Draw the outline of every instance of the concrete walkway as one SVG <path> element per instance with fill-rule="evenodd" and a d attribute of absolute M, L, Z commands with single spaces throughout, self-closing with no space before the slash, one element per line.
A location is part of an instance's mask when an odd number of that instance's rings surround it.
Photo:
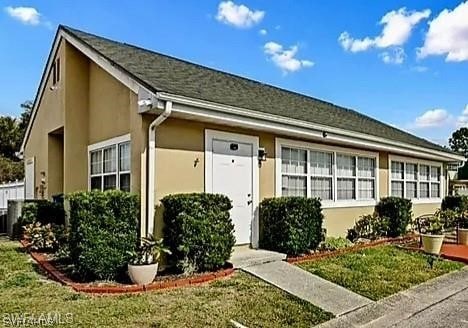
<path fill-rule="evenodd" d="M 288 263 L 283 261 L 275 261 L 266 263 L 244 267 L 243 270 L 250 273 L 267 282 L 289 293 L 313 304 L 321 308 L 326 311 L 333 313 L 335 316 L 339 316 L 362 307 L 371 303 L 372 301 L 331 282 L 330 282 Z"/>
<path fill-rule="evenodd" d="M 381 327 L 468 327 L 468 304 L 466 299 L 468 287 L 468 269 L 465 268 L 460 271 L 445 275 L 391 296 L 350 313 L 319 325 L 320 328 Z M 444 321 L 444 316 L 447 316 L 447 310 L 454 312 L 455 317 L 451 318 L 454 325 L 447 325 L 447 321 Z"/>

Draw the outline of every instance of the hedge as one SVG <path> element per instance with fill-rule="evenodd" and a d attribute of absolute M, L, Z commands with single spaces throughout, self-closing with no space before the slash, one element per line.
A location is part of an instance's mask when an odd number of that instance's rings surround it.
<path fill-rule="evenodd" d="M 230 199 L 222 194 L 192 193 L 190 194 L 175 194 L 164 197 L 161 201 L 164 207 L 164 212 L 163 216 L 165 225 L 164 229 L 165 243 L 172 253 L 168 260 L 173 261 L 180 270 L 186 273 L 208 271 L 212 271 L 223 266 L 230 257 L 235 242 L 234 233 L 234 226 L 231 220 L 229 211 L 232 207 Z"/>
<path fill-rule="evenodd" d="M 382 198 L 376 206 L 375 210 L 378 216 L 382 218 L 388 218 L 388 226 L 387 237 L 396 237 L 404 235 L 407 231 L 408 227 L 412 220 L 412 205 L 411 200 L 393 196 L 389 197 Z"/>
<path fill-rule="evenodd" d="M 261 202 L 259 210 L 260 216 L 260 237 L 259 244 L 260 248 L 267 249 L 284 253 L 291 255 L 297 255 L 317 248 L 322 238 L 322 229 L 323 215 L 321 209 L 321 204 L 319 200 L 314 198 L 294 197 L 281 197 L 266 199 Z"/>
<path fill-rule="evenodd" d="M 446 210 L 451 210 L 459 212 L 463 212 L 467 210 L 468 210 L 468 197 L 463 195 L 446 195 L 442 201 L 441 208 L 444 212 Z"/>
<path fill-rule="evenodd" d="M 115 280 L 124 275 L 129 258 L 129 252 L 133 251 L 137 243 L 137 231 L 139 215 L 139 201 L 138 196 L 124 192 L 115 190 L 109 191 L 76 192 L 67 196 L 70 203 L 70 233 L 69 240 L 70 256 L 77 272 L 83 280 Z"/>

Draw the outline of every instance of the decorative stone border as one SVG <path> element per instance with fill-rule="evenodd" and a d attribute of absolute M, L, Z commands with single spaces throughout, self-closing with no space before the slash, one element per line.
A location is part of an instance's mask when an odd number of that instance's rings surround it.
<path fill-rule="evenodd" d="M 413 241 L 418 237 L 414 235 L 410 235 L 408 236 L 393 238 L 387 238 L 374 241 L 367 243 L 359 244 L 349 247 L 344 248 L 334 251 L 329 251 L 319 252 L 302 256 L 296 257 L 287 257 L 286 261 L 291 264 L 295 263 L 299 263 L 309 261 L 314 261 L 332 257 L 353 252 L 386 244 L 400 243 L 404 243 L 408 242 Z"/>
<path fill-rule="evenodd" d="M 107 286 L 95 286 L 85 283 L 78 283 L 73 281 L 63 273 L 58 270 L 42 253 L 31 251 L 29 250 L 27 242 L 22 239 L 21 243 L 23 247 L 39 265 L 42 270 L 46 272 L 50 277 L 64 285 L 71 287 L 74 291 L 95 294 L 119 294 L 143 292 L 173 288 L 197 285 L 219 279 L 230 275 L 234 272 L 234 268 L 223 269 L 215 272 L 203 274 L 192 277 L 169 280 L 156 281 L 147 285 L 129 285 Z"/>

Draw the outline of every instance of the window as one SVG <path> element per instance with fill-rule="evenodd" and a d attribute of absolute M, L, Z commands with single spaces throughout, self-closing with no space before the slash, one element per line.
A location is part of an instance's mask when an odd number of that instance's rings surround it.
<path fill-rule="evenodd" d="M 356 181 L 355 177 L 356 175 L 356 165 L 355 160 L 357 159 L 353 156 L 340 154 L 337 154 L 337 200 L 355 199 Z"/>
<path fill-rule="evenodd" d="M 415 162 L 391 161 L 391 173 L 390 177 L 391 191 L 391 195 L 394 196 L 403 197 L 411 199 L 422 199 L 441 198 L 441 166 L 432 166 Z"/>
<path fill-rule="evenodd" d="M 130 191 L 130 144 L 129 140 L 124 142 L 118 143 L 106 146 L 96 149 L 90 151 L 90 190 L 100 190 L 119 189 L 125 191 Z"/>
<path fill-rule="evenodd" d="M 333 176 L 333 153 L 320 152 L 314 151 L 310 151 L 310 159 L 311 189 L 311 197 L 317 197 L 323 200 L 332 200 L 333 194 L 332 184 Z"/>
<path fill-rule="evenodd" d="M 56 58 L 58 59 L 52 64 L 52 84 L 55 85 L 60 81 L 60 58 Z"/>
<path fill-rule="evenodd" d="M 312 146 L 300 143 L 300 146 L 278 145 L 278 151 L 281 155 L 281 162 L 278 167 L 280 171 L 278 191 L 281 190 L 281 195 L 288 196 L 318 197 L 326 203 L 365 200 L 373 201 L 377 198 L 376 187 L 376 157 L 362 156 L 336 151 L 332 147 L 317 146 L 317 150 Z"/>
<path fill-rule="evenodd" d="M 306 196 L 307 190 L 306 191 L 307 167 L 307 155 L 306 151 L 301 149 L 283 148 L 282 151 L 282 188 L 284 196 Z"/>
<path fill-rule="evenodd" d="M 375 199 L 375 187 L 376 163 L 375 158 L 358 157 L 358 188 L 359 196 L 358 194 L 359 199 Z"/>

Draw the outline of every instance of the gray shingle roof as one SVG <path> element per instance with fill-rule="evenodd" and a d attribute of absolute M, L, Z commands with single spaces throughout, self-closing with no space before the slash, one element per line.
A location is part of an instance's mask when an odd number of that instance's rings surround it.
<path fill-rule="evenodd" d="M 172 57 L 123 43 L 114 41 L 61 25 L 62 29 L 74 36 L 128 73 L 134 78 L 153 91 L 159 91 L 247 109 L 323 125 L 362 133 L 431 149 L 453 153 L 446 148 L 393 127 L 350 109 L 337 106 L 331 103 L 234 75 L 202 66 Z"/>

